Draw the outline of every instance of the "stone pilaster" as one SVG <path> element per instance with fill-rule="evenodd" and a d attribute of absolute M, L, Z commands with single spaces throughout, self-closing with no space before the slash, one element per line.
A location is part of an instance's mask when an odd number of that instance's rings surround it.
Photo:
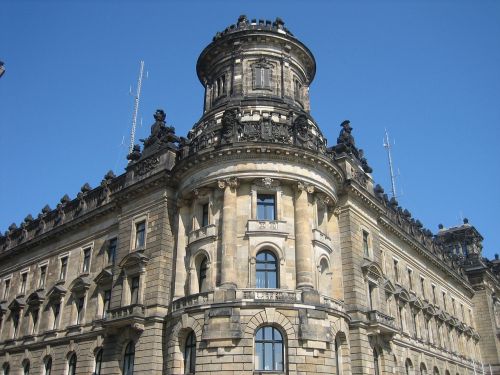
<path fill-rule="evenodd" d="M 237 242 L 236 241 L 236 224 L 237 202 L 237 188 L 238 182 L 236 178 L 230 178 L 222 180 L 218 180 L 218 187 L 224 190 L 224 196 L 222 216 L 222 248 L 221 271 L 221 286 L 224 288 L 236 288 L 237 286 L 236 279 L 237 281 L 235 266 L 235 258 Z"/>
<path fill-rule="evenodd" d="M 175 287 L 174 298 L 180 298 L 185 296 L 185 290 L 186 274 L 185 263 L 187 241 L 186 240 L 186 228 L 189 221 L 189 217 L 190 201 L 178 200 L 178 231 L 177 235 L 176 258 Z"/>
<path fill-rule="evenodd" d="M 314 192 L 314 186 L 299 182 L 295 192 L 295 252 L 296 274 L 296 284 L 298 289 L 313 289 L 314 285 L 313 278 L 313 258 L 312 235 L 312 229 L 310 219 L 312 213 L 309 206 L 308 199 L 308 195 Z"/>

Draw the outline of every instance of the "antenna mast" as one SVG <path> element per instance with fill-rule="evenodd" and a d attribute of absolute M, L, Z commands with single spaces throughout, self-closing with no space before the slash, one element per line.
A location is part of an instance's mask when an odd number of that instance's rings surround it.
<path fill-rule="evenodd" d="M 140 71 L 137 86 L 136 94 L 134 100 L 134 109 L 132 121 L 132 126 L 130 136 L 129 154 L 132 152 L 134 144 L 137 121 L 137 117 L 138 113 L 140 99 L 142 83 L 144 67 L 144 62 L 142 59 L 140 62 Z"/>
<path fill-rule="evenodd" d="M 396 192 L 395 177 L 393 169 L 393 165 L 391 153 L 392 146 L 391 146 L 387 129 L 385 129 L 385 135 L 383 144 L 384 148 L 386 148 L 388 156 L 389 167 L 390 171 L 391 184 L 392 194 L 393 197 L 396 197 Z"/>

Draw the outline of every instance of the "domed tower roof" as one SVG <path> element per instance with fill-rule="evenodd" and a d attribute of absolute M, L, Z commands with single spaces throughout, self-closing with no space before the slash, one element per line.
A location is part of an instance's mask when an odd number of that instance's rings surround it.
<path fill-rule="evenodd" d="M 275 21 L 249 20 L 243 15 L 238 18 L 237 23 L 216 34 L 212 41 L 201 53 L 197 62 L 197 74 L 205 89 L 204 108 L 202 117 L 188 134 L 189 147 L 185 147 L 181 158 L 216 147 L 241 142 L 265 142 L 286 144 L 305 147 L 313 151 L 326 152 L 326 142 L 317 125 L 310 115 L 309 87 L 316 73 L 316 63 L 311 51 L 286 28 L 283 21 L 277 17 Z"/>

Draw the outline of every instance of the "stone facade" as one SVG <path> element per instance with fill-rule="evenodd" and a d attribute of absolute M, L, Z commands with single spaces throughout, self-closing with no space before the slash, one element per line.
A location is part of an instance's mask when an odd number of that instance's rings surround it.
<path fill-rule="evenodd" d="M 134 373 L 161 374 L 461 374 L 500 373 L 500 340 L 499 261 L 481 258 L 481 235 L 469 224 L 432 233 L 373 182 L 364 152 L 356 147 L 349 122 L 344 120 L 337 143 L 330 148 L 310 113 L 309 88 L 316 70 L 313 54 L 284 27 L 283 21 L 251 21 L 242 15 L 236 23 L 217 35 L 199 56 L 197 74 L 205 89 L 204 114 L 185 138 L 176 136 L 174 128 L 166 125 L 164 111 L 157 110 L 150 136 L 128 156 L 129 163 L 121 176 L 108 172 L 99 186 L 93 189 L 86 183 L 74 199 L 64 196 L 54 210 L 46 206 L 36 219 L 29 214 L 20 226 L 13 224 L 0 239 L 0 364 L 5 374 L 130 374 Z"/>

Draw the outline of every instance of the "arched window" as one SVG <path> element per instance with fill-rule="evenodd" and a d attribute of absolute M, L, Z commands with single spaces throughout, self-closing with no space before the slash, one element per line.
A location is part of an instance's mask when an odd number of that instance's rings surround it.
<path fill-rule="evenodd" d="M 424 363 L 421 363 L 420 368 L 420 374 L 423 375 L 427 375 L 427 371 L 426 367 Z"/>
<path fill-rule="evenodd" d="M 9 375 L 10 373 L 10 365 L 7 363 L 3 365 L 3 375 Z"/>
<path fill-rule="evenodd" d="M 134 371 L 135 348 L 135 345 L 132 341 L 127 344 L 124 354 L 123 367 L 123 372 L 122 370 L 123 375 L 132 375 Z"/>
<path fill-rule="evenodd" d="M 413 367 L 412 363 L 410 359 L 406 359 L 405 365 L 406 375 L 413 375 Z"/>
<path fill-rule="evenodd" d="M 336 371 L 336 375 L 341 375 L 341 354 L 340 352 L 341 348 L 341 344 L 339 339 L 338 336 L 335 340 L 335 359 Z"/>
<path fill-rule="evenodd" d="M 30 373 L 30 363 L 31 362 L 27 361 L 26 362 L 23 366 L 23 374 L 25 375 L 29 375 Z"/>
<path fill-rule="evenodd" d="M 76 354 L 74 352 L 70 357 L 68 363 L 68 375 L 74 375 L 76 374 L 77 358 Z"/>
<path fill-rule="evenodd" d="M 51 375 L 52 367 L 52 359 L 53 358 L 50 357 L 46 358 L 44 366 L 44 375 Z"/>
<path fill-rule="evenodd" d="M 198 283 L 199 289 L 198 289 L 200 293 L 203 292 L 207 291 L 207 265 L 208 261 L 206 257 L 204 257 L 200 264 L 199 268 L 198 277 Z"/>
<path fill-rule="evenodd" d="M 374 347 L 373 352 L 374 367 L 375 375 L 379 375 L 381 374 L 379 360 L 379 356 L 378 352 Z"/>
<path fill-rule="evenodd" d="M 103 350 L 104 349 L 99 349 L 96 354 L 95 357 L 95 366 L 94 375 L 101 375 L 102 362 Z"/>
<path fill-rule="evenodd" d="M 185 342 L 184 351 L 184 374 L 195 374 L 196 354 L 196 339 L 195 335 L 192 330 L 188 335 Z"/>
<path fill-rule="evenodd" d="M 433 371 L 433 375 L 439 375 L 440 374 L 438 368 L 436 367 L 434 367 Z"/>
<path fill-rule="evenodd" d="M 256 288 L 278 288 L 277 265 L 277 260 L 274 254 L 271 251 L 265 250 L 258 253 L 256 259 Z"/>
<path fill-rule="evenodd" d="M 255 338 L 255 353 L 256 363 L 255 361 L 256 370 L 261 371 L 284 371 L 284 345 L 282 336 L 278 329 L 271 326 L 265 326 L 257 330 Z"/>

